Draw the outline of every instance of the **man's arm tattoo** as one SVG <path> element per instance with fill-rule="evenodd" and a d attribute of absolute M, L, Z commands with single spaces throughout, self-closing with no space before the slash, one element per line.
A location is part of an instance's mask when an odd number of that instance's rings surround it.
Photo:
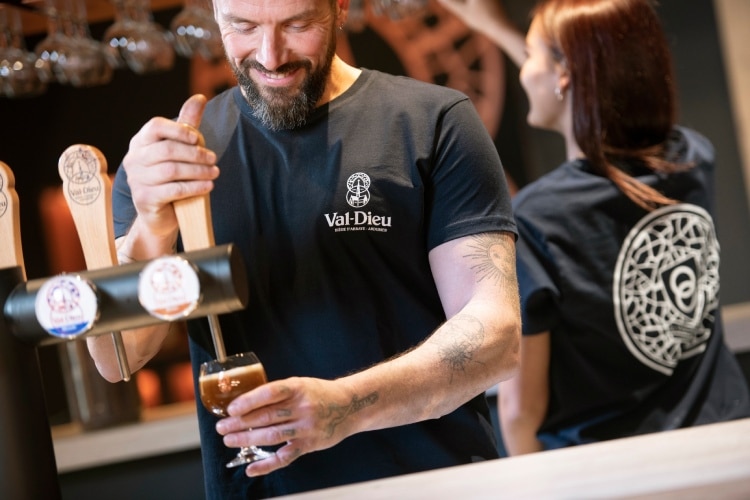
<path fill-rule="evenodd" d="M 507 283 L 515 284 L 515 247 L 507 236 L 495 233 L 483 233 L 471 237 L 471 253 L 463 256 L 475 262 L 470 267 L 476 271 L 478 282 L 489 279 L 503 285 Z"/>
<path fill-rule="evenodd" d="M 339 424 L 343 422 L 351 415 L 369 406 L 375 405 L 379 398 L 378 392 L 374 392 L 361 399 L 356 396 L 353 397 L 351 402 L 347 405 L 343 406 L 336 404 L 330 404 L 321 408 L 320 415 L 322 419 L 328 419 L 327 430 L 328 437 L 332 436 Z"/>
<path fill-rule="evenodd" d="M 493 233 L 485 233 L 472 236 L 471 253 L 463 256 L 475 262 L 470 266 L 476 273 L 477 283 L 486 279 L 491 280 L 502 287 L 506 297 L 510 303 L 517 307 L 519 303 L 519 296 L 516 269 L 516 252 L 515 245 L 510 237 L 503 234 Z"/>
<path fill-rule="evenodd" d="M 446 331 L 441 336 L 442 341 L 438 345 L 441 361 L 448 366 L 451 372 L 451 383 L 455 372 L 464 372 L 470 362 L 477 362 L 473 359 L 476 351 L 480 348 L 485 337 L 484 327 L 478 319 L 470 315 L 460 314 L 450 319 L 443 327 Z"/>
<path fill-rule="evenodd" d="M 477 283 L 488 280 L 501 287 L 511 303 L 518 304 L 518 288 L 515 267 L 515 247 L 510 237 L 500 233 L 484 233 L 471 236 L 470 251 L 463 256 L 470 261 Z M 478 318 L 463 313 L 452 318 L 443 326 L 444 332 L 440 336 L 439 350 L 441 359 L 451 369 L 451 383 L 456 372 L 465 372 L 470 362 L 478 362 L 473 358 L 485 339 L 485 327 Z"/>

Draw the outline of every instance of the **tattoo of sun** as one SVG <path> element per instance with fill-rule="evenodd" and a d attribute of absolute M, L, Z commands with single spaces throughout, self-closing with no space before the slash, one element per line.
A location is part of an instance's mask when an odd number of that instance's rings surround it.
<path fill-rule="evenodd" d="M 447 331 L 445 336 L 440 337 L 448 339 L 439 349 L 441 361 L 447 364 L 451 371 L 451 383 L 453 380 L 453 375 L 457 372 L 465 372 L 467 365 L 471 362 L 477 362 L 474 358 L 475 353 L 479 348 L 484 340 L 485 334 L 484 327 L 478 319 L 469 315 L 462 314 L 454 317 L 443 326 Z"/>
<path fill-rule="evenodd" d="M 471 253 L 463 256 L 474 261 L 471 267 L 477 274 L 478 282 L 488 279 L 500 284 L 515 282 L 515 248 L 510 244 L 505 236 L 491 233 L 474 235 L 470 244 Z"/>
<path fill-rule="evenodd" d="M 347 405 L 343 406 L 336 404 L 330 404 L 327 406 L 321 405 L 320 416 L 323 419 L 328 419 L 327 430 L 328 438 L 333 435 L 337 427 L 351 415 L 365 408 L 374 404 L 378 401 L 379 397 L 378 392 L 374 392 L 360 399 L 357 395 L 353 397 L 351 402 Z"/>

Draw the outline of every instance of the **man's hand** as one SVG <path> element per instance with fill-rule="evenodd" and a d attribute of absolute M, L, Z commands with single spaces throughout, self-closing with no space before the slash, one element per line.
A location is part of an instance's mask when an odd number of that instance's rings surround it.
<path fill-rule="evenodd" d="M 162 237 L 177 233 L 178 225 L 172 204 L 174 200 L 205 194 L 213 188 L 213 180 L 219 175 L 215 153 L 205 148 L 202 135 L 198 128 L 207 99 L 201 95 L 194 95 L 185 102 L 176 121 L 160 117 L 148 121 L 130 141 L 130 147 L 123 161 L 123 166 L 127 174 L 133 200 L 141 226 L 147 228 L 151 234 Z"/>
<path fill-rule="evenodd" d="M 378 400 L 378 394 L 353 395 L 341 380 L 335 381 L 297 377 L 268 383 L 238 397 L 229 406 L 228 411 L 231 416 L 221 420 L 216 425 L 217 431 L 224 436 L 224 443 L 227 447 L 284 445 L 272 457 L 249 465 L 245 471 L 248 476 L 262 475 L 287 466 L 303 454 L 332 447 L 351 434 L 357 432 L 354 415 L 363 410 L 376 404 Z"/>

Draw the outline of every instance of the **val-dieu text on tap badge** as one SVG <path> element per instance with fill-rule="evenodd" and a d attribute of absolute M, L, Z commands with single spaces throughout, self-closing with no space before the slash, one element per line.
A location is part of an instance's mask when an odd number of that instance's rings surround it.
<path fill-rule="evenodd" d="M 196 269 L 185 259 L 175 256 L 169 256 L 155 259 L 142 270 L 139 278 L 138 291 L 139 303 L 153 316 L 166 321 L 171 321 L 186 317 L 196 309 L 201 299 L 200 284 Z"/>
<path fill-rule="evenodd" d="M 67 185 L 68 195 L 72 201 L 80 205 L 87 205 L 93 203 L 102 194 L 102 185 L 97 175 L 99 166 L 96 159 L 88 149 L 80 148 L 71 152 L 66 158 L 61 170 L 68 180 Z"/>
<path fill-rule="evenodd" d="M 91 329 L 98 317 L 98 300 L 92 285 L 76 276 L 61 275 L 50 279 L 38 290 L 35 300 L 35 313 L 40 325 L 49 333 L 60 338 L 75 338 Z"/>

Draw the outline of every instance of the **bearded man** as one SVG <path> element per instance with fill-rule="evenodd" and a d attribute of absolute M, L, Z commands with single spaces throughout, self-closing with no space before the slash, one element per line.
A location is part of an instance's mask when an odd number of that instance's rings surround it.
<path fill-rule="evenodd" d="M 255 351 L 265 367 L 270 382 L 236 398 L 229 407 L 229 417 L 219 419 L 198 405 L 207 499 L 268 497 L 497 458 L 484 391 L 517 372 L 520 322 L 515 262 L 515 227 L 508 190 L 497 150 L 467 96 L 451 89 L 350 66 L 336 56 L 336 32 L 345 23 L 349 0 L 214 0 L 214 9 L 226 54 L 240 84 L 207 102 L 201 95 L 186 100 L 177 120 L 154 117 L 134 136 L 117 175 L 113 199 L 119 254 L 126 260 L 148 260 L 180 249 L 174 201 L 210 193 L 216 244 L 236 244 L 246 262 L 250 301 L 245 310 L 220 317 L 227 354 Z M 123 333 L 131 365 L 135 371 L 157 352 L 167 332 L 167 324 Z M 216 357 L 206 320 L 192 320 L 188 324 L 193 367 Z M 102 374 L 111 381 L 120 379 L 116 356 L 106 339 L 92 338 L 88 346 Z M 225 467 L 238 448 L 251 444 L 272 452 L 270 457 L 239 468 Z"/>

